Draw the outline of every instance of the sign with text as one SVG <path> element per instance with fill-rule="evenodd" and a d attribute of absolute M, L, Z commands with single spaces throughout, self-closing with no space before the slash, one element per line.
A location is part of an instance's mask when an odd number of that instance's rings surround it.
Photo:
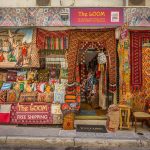
<path fill-rule="evenodd" d="M 71 26 L 107 26 L 122 25 L 124 21 L 123 13 L 123 9 L 121 8 L 70 8 L 71 22 Z"/>
<path fill-rule="evenodd" d="M 52 123 L 51 106 L 48 104 L 13 104 L 11 110 L 11 123 L 16 124 L 52 124 Z"/>

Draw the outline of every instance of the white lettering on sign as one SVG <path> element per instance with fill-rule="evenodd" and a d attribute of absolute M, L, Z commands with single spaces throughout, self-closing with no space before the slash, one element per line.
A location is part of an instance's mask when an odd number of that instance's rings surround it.
<path fill-rule="evenodd" d="M 26 115 L 17 115 L 17 119 L 20 120 L 21 119 L 22 120 L 26 120 Z"/>
<path fill-rule="evenodd" d="M 27 115 L 27 119 L 30 120 L 40 120 L 44 119 L 44 120 L 48 119 L 48 115 L 40 115 L 36 114 L 38 115 Z"/>

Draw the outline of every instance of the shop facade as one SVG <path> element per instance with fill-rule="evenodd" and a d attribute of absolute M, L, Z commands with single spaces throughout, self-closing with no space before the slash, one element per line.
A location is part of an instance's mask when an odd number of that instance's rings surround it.
<path fill-rule="evenodd" d="M 125 9 L 123 8 L 6 8 L 1 8 L 2 16 L 0 20 L 1 32 L 0 31 L 1 57 L 0 67 L 1 69 L 1 122 L 12 124 L 63 124 L 65 129 L 72 128 L 73 122 L 74 114 L 80 114 L 80 110 L 88 111 L 95 110 L 97 116 L 97 109 L 106 110 L 111 104 L 126 103 L 130 105 L 137 100 L 136 94 L 141 88 L 144 82 L 148 80 L 147 67 L 143 76 L 141 72 L 143 67 L 136 69 L 137 66 L 142 66 L 142 61 L 146 67 L 147 54 L 141 58 L 141 43 L 149 41 L 149 31 L 129 31 L 130 26 L 142 26 L 134 21 L 132 17 L 127 17 L 132 8 Z M 87 81 L 87 75 L 92 72 L 95 78 L 97 84 L 92 83 L 91 95 L 87 94 L 88 89 L 91 85 L 85 86 L 84 81 Z M 133 48 L 138 39 L 142 40 L 139 46 L 137 51 L 133 53 L 135 48 Z M 118 44 L 116 40 L 116 28 L 120 35 Z M 148 53 L 148 48 L 144 48 L 145 53 Z M 139 61 L 135 62 L 136 58 L 137 54 Z M 117 74 L 118 66 L 120 72 Z M 139 35 L 137 39 L 136 32 Z M 139 74 L 138 81 L 136 78 Z M 138 12 L 138 8 L 134 9 Z M 148 9 L 147 7 L 142 10 Z"/>

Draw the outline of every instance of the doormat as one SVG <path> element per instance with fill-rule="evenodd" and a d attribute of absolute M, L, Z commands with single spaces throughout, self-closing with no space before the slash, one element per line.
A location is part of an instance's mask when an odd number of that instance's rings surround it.
<path fill-rule="evenodd" d="M 90 132 L 103 133 L 107 133 L 106 127 L 103 125 L 77 125 L 76 130 L 78 132 Z"/>
<path fill-rule="evenodd" d="M 80 110 L 79 115 L 96 115 L 96 111 L 94 110 Z"/>

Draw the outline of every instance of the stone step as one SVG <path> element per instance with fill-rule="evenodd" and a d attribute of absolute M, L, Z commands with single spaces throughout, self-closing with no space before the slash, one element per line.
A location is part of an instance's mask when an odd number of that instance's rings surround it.
<path fill-rule="evenodd" d="M 88 115 L 89 116 L 85 115 L 76 115 L 75 118 L 77 120 L 107 120 L 107 116 L 105 115 L 99 115 L 101 116 L 94 115 L 90 115 L 92 116 Z"/>
<path fill-rule="evenodd" d="M 74 125 L 75 129 L 77 124 L 80 125 L 106 125 L 106 120 L 76 120 L 74 121 Z"/>

